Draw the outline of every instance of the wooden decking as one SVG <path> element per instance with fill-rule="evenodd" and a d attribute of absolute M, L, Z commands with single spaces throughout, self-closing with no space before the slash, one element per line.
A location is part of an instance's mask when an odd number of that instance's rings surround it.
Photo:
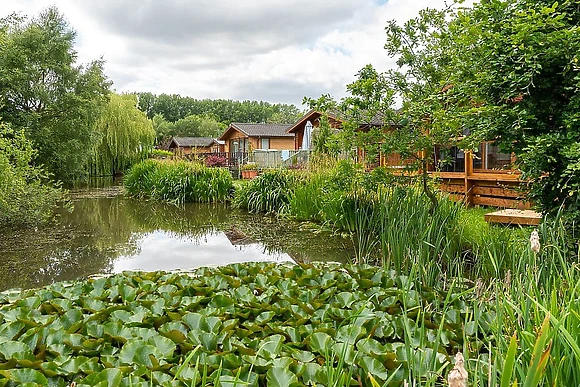
<path fill-rule="evenodd" d="M 485 220 L 490 223 L 497 223 L 519 225 L 537 225 L 541 222 L 542 215 L 534 211 L 530 210 L 504 209 L 506 210 L 496 211 L 485 215 Z"/>

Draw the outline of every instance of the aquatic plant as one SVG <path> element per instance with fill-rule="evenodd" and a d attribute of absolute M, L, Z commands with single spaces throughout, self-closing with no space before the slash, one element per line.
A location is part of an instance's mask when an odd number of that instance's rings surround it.
<path fill-rule="evenodd" d="M 465 334 L 461 326 L 471 322 L 482 326 L 493 317 L 493 311 L 482 309 L 477 316 L 464 306 L 474 295 L 456 287 L 443 292 L 417 286 L 410 278 L 370 266 L 325 266 L 258 264 L 235 264 L 226 267 L 196 270 L 193 274 L 133 273 L 70 283 L 58 283 L 39 290 L 0 294 L 0 385 L 29 382 L 44 385 L 63 385 L 75 382 L 77 386 L 94 385 L 103 382 L 113 385 L 198 385 L 205 377 L 207 384 L 231 385 L 234 379 L 254 386 L 327 385 L 348 385 L 362 379 L 367 386 L 368 374 L 381 383 L 390 380 L 389 385 L 401 385 L 403 380 L 434 381 L 443 377 L 441 371 L 450 367 L 450 357 L 467 341 L 477 354 L 491 338 L 489 328 Z"/>
<path fill-rule="evenodd" d="M 228 200 L 232 187 L 232 177 L 227 169 L 207 167 L 198 163 L 179 160 L 164 161 L 156 160 L 145 160 L 131 168 L 124 179 L 124 187 L 129 196 L 141 199 L 149 199 L 169 202 L 176 204 L 181 204 L 191 202 L 218 202 Z"/>

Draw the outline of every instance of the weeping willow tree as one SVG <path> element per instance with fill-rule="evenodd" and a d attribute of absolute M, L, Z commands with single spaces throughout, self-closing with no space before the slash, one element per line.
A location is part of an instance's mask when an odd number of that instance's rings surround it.
<path fill-rule="evenodd" d="M 138 109 L 136 96 L 128 94 L 123 95 L 111 94 L 109 103 L 104 109 L 95 126 L 95 131 L 98 135 L 99 139 L 93 148 L 90 169 L 91 176 L 107 176 L 127 170 L 130 166 L 144 158 L 152 148 L 155 138 L 155 132 L 153 128 L 152 121 L 147 118 L 146 114 Z"/>

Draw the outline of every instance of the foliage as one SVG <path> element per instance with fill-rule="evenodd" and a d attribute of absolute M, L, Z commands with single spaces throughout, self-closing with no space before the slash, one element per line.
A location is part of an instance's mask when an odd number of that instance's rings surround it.
<path fill-rule="evenodd" d="M 149 157 L 152 158 L 158 158 L 162 159 L 170 157 L 173 157 L 173 152 L 165 150 L 159 149 L 152 149 L 149 153 Z"/>
<path fill-rule="evenodd" d="M 123 182 L 127 194 L 132 197 L 170 202 L 176 204 L 180 204 L 192 202 L 217 202 L 224 201 L 229 197 L 232 186 L 232 177 L 228 170 L 219 168 L 210 168 L 198 163 L 179 160 L 172 161 L 148 159 L 133 166 L 126 175 Z"/>
<path fill-rule="evenodd" d="M 220 136 L 222 132 L 226 129 L 226 125 L 217 121 L 214 116 L 206 115 L 189 115 L 174 122 L 167 121 L 162 115 L 157 114 L 152 118 L 158 144 L 161 143 L 174 136 L 179 137 L 211 137 L 216 138 Z"/>
<path fill-rule="evenodd" d="M 211 167 L 226 167 L 228 163 L 227 164 L 227 159 L 225 156 L 221 156 L 217 154 L 212 154 L 206 158 L 205 161 L 206 166 Z"/>
<path fill-rule="evenodd" d="M 32 165 L 36 154 L 30 141 L 26 139 L 23 131 L 15 131 L 0 124 L 0 227 L 11 226 L 33 226 L 47 221 L 53 214 L 54 210 L 63 199 L 63 193 L 59 186 L 55 186 L 48 182 L 48 176 L 43 168 Z"/>
<path fill-rule="evenodd" d="M 109 82 L 103 74 L 103 63 L 100 59 L 85 66 L 76 65 L 77 55 L 73 48 L 75 33 L 61 14 L 54 8 L 49 8 L 32 20 L 14 17 L 1 20 L 0 28 L 5 34 L 5 38 L 0 40 L 0 96 L 4 105 L 0 109 L 0 115 L 16 129 L 23 129 L 38 151 L 37 162 L 43 165 L 59 179 L 74 180 L 86 175 L 87 169 L 95 139 L 94 125 L 109 93 Z"/>
<path fill-rule="evenodd" d="M 197 385 L 204 376 L 209 379 L 201 384 L 243 382 L 253 386 L 278 385 L 334 385 L 333 381 L 343 380 L 339 385 L 349 385 L 359 379 L 369 386 L 368 375 L 383 382 L 389 378 L 391 385 L 402 385 L 403 380 L 434 381 L 441 375 L 432 371 L 450 369 L 450 356 L 465 345 L 471 345 L 473 356 L 485 350 L 494 313 L 482 306 L 475 315 L 464 304 L 472 301 L 473 293 L 462 294 L 460 288 L 444 292 L 418 287 L 407 277 L 369 266 L 280 266 L 273 264 L 236 264 L 219 268 L 195 270 L 195 275 L 152 273 L 135 273 L 79 282 L 72 284 L 60 283 L 38 290 L 19 293 L 6 293 L 0 296 L 0 365 L 0 382 L 31 382 L 58 385 L 75 381 L 78 386 L 91 385 L 108 380 L 109 385 L 175 385 Z M 467 333 L 464 329 L 465 324 L 475 324 L 480 327 Z"/>
<path fill-rule="evenodd" d="M 240 167 L 241 170 L 257 170 L 258 168 L 258 164 L 254 162 L 249 162 L 245 164 L 244 164 L 241 166 Z"/>
<path fill-rule="evenodd" d="M 97 176 L 107 176 L 127 170 L 133 164 L 140 161 L 150 153 L 155 136 L 151 121 L 140 111 L 136 107 L 136 99 L 134 95 L 122 95 L 112 94 L 107 105 L 103 110 L 95 125 L 95 131 L 99 137 L 99 141 L 94 144 L 90 166 L 90 174 Z"/>
<path fill-rule="evenodd" d="M 255 213 L 263 212 L 268 213 L 279 213 L 284 212 L 288 205 L 295 183 L 296 178 L 290 171 L 279 169 L 275 169 L 266 171 L 262 174 L 243 186 L 235 192 L 233 203 L 236 207 L 246 209 L 250 212 Z"/>
<path fill-rule="evenodd" d="M 158 114 L 170 122 L 175 122 L 190 115 L 201 116 L 208 115 L 215 118 L 220 123 L 228 125 L 233 122 L 259 123 L 263 122 L 274 123 L 293 123 L 301 116 L 301 112 L 293 105 L 281 104 L 272 104 L 261 101 L 239 101 L 218 99 L 214 100 L 206 99 L 201 100 L 177 95 L 169 95 L 165 94 L 157 95 L 150 93 L 139 93 L 139 107 L 151 119 Z"/>
<path fill-rule="evenodd" d="M 577 54 L 580 50 L 578 30 L 580 11 L 575 1 L 496 0 L 475 3 L 471 8 L 462 8 L 455 5 L 441 11 L 427 9 L 401 26 L 395 20 L 388 23 L 386 48 L 389 55 L 397 60 L 398 68 L 387 73 L 385 77 L 387 84 L 403 101 L 402 113 L 406 123 L 383 142 L 384 151 L 421 151 L 428 157 L 434 145 L 456 145 L 470 150 L 482 140 L 495 140 L 504 152 L 514 152 L 525 179 L 531 179 L 531 198 L 546 212 L 554 214 L 562 205 L 567 211 L 567 216 L 578 217 L 580 182 L 577 163 L 580 138 L 579 100 L 580 72 Z M 363 95 L 374 95 L 366 90 Z M 456 141 L 464 135 L 463 141 Z"/>

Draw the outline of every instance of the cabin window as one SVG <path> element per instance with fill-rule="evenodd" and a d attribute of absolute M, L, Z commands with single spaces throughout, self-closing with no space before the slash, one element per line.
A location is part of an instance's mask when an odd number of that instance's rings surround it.
<path fill-rule="evenodd" d="M 261 141 L 261 148 L 259 149 L 270 149 L 270 139 L 268 138 L 262 138 Z"/>
<path fill-rule="evenodd" d="M 479 147 L 474 155 L 473 162 L 473 168 L 477 170 L 507 170 L 511 169 L 512 159 L 512 154 L 501 152 L 500 147 L 492 143 L 482 143 Z"/>
<path fill-rule="evenodd" d="M 465 152 L 461 149 L 455 146 L 448 148 L 438 146 L 435 148 L 434 157 L 434 164 L 437 171 L 444 172 L 465 172 Z"/>
<path fill-rule="evenodd" d="M 249 142 L 247 138 L 238 138 L 240 139 L 230 140 L 230 153 L 247 152 L 249 151 Z"/>

